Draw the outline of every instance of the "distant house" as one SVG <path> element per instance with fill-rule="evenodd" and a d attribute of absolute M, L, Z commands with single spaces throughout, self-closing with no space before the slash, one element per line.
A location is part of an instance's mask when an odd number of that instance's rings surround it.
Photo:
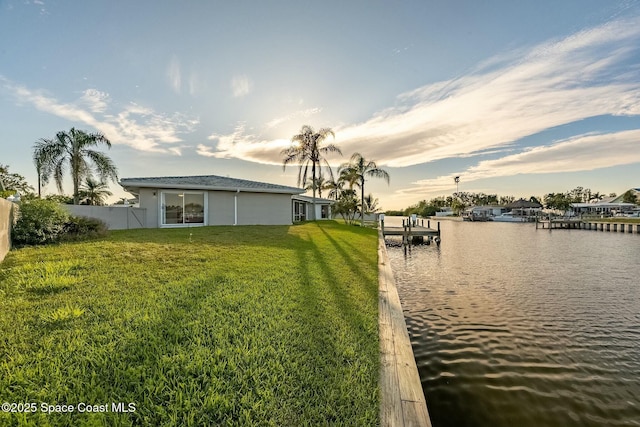
<path fill-rule="evenodd" d="M 212 175 L 201 176 L 122 178 L 119 183 L 127 191 L 138 197 L 140 208 L 144 209 L 145 219 L 144 223 L 146 228 L 169 227 L 182 227 L 212 225 L 286 225 L 292 223 L 291 206 L 293 196 L 305 192 L 300 188 Z"/>
<path fill-rule="evenodd" d="M 331 207 L 335 200 L 333 200 L 316 197 L 316 214 L 314 219 L 312 214 L 313 210 L 313 198 L 305 195 L 292 195 L 292 209 L 293 221 L 296 222 L 317 219 L 315 220 L 328 219 L 332 218 Z"/>
<path fill-rule="evenodd" d="M 617 202 L 617 198 L 610 197 L 599 201 L 584 203 L 571 203 L 571 209 L 575 214 L 600 215 L 612 215 L 630 212 L 634 209 L 635 205 L 631 203 Z"/>
<path fill-rule="evenodd" d="M 453 216 L 454 214 L 453 209 L 450 207 L 441 207 L 435 214 L 436 217 Z"/>
<path fill-rule="evenodd" d="M 492 217 L 499 215 L 507 211 L 506 207 L 491 205 L 489 206 L 473 206 L 468 208 L 464 210 L 462 216 L 464 220 L 473 221 L 486 221 L 491 220 Z"/>
<path fill-rule="evenodd" d="M 519 216 L 533 216 L 542 210 L 542 206 L 539 202 L 534 202 L 522 199 L 520 199 L 506 205 L 505 208 L 514 215 Z"/>
<path fill-rule="evenodd" d="M 640 203 L 640 188 L 632 188 L 628 190 L 630 191 L 636 195 L 636 199 L 639 205 Z M 624 197 L 625 192 L 624 192 L 618 196 L 611 199 L 611 202 L 618 203 L 622 202 Z"/>

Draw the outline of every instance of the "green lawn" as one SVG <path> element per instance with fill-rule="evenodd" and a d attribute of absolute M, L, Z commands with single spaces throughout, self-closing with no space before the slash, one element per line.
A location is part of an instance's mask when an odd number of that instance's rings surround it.
<path fill-rule="evenodd" d="M 17 414 L 0 412 L 0 425 L 227 425 L 317 426 L 322 425 L 378 425 L 378 385 L 379 363 L 376 231 L 327 221 L 290 226 L 212 227 L 181 229 L 113 231 L 104 240 L 13 250 L 0 265 L 0 401 L 37 404 L 37 413 Z M 74 405 L 75 412 L 64 414 L 43 413 L 41 403 Z M 105 405 L 109 412 L 95 413 L 77 412 L 78 404 Z M 113 413 L 112 402 L 135 403 L 135 412 Z"/>
<path fill-rule="evenodd" d="M 620 217 L 610 217 L 612 218 L 597 219 L 597 218 L 593 220 L 601 222 L 622 223 L 628 223 L 635 224 L 640 223 L 640 218 Z"/>

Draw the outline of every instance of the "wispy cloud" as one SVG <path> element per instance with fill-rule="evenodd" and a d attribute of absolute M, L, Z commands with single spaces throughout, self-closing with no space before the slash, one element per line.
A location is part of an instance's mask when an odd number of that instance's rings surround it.
<path fill-rule="evenodd" d="M 189 78 L 189 94 L 193 96 L 198 94 L 203 88 L 203 83 L 198 74 L 196 71 L 192 71 Z"/>
<path fill-rule="evenodd" d="M 173 56 L 167 68 L 167 78 L 171 87 L 173 91 L 179 94 L 181 91 L 181 68 L 180 63 L 177 57 Z"/>
<path fill-rule="evenodd" d="M 197 153 L 203 156 L 221 158 L 237 158 L 257 163 L 277 165 L 282 164 L 282 158 L 281 151 L 291 145 L 291 141 L 284 139 L 270 139 L 255 135 L 246 133 L 246 127 L 244 123 L 239 123 L 231 134 L 221 134 L 215 133 L 209 136 L 208 140 L 212 141 L 213 145 L 201 144 L 197 146 Z M 297 119 L 310 117 L 321 112 L 321 108 L 311 108 L 298 111 L 274 119 L 265 124 L 265 130 L 268 131 L 290 121 Z"/>
<path fill-rule="evenodd" d="M 245 75 L 239 75 L 233 77 L 231 83 L 232 92 L 234 97 L 242 97 L 247 95 L 251 92 L 253 85 L 252 81 Z"/>
<path fill-rule="evenodd" d="M 46 8 L 45 2 L 41 0 L 32 0 L 34 1 L 24 0 L 24 4 L 28 5 L 32 4 L 39 9 L 40 14 L 43 15 L 49 15 L 49 13 L 47 9 Z M 10 4 L 10 8 L 12 7 Z"/>
<path fill-rule="evenodd" d="M 245 125 L 241 123 L 237 125 L 234 131 L 230 134 L 225 135 L 215 134 L 210 135 L 208 139 L 214 143 L 216 147 L 203 144 L 197 145 L 197 153 L 203 156 L 221 158 L 238 158 L 254 162 L 277 165 L 282 164 L 282 157 L 280 153 L 283 149 L 290 146 L 291 142 L 287 140 L 267 140 L 245 133 Z"/>
<path fill-rule="evenodd" d="M 104 112 L 107 108 L 108 103 L 109 99 L 109 94 L 95 89 L 88 89 L 83 92 L 83 94 L 80 99 L 80 103 L 86 105 L 91 112 L 98 113 Z"/>
<path fill-rule="evenodd" d="M 511 144 L 524 137 L 557 126 L 600 115 L 640 115 L 640 81 L 635 77 L 640 70 L 637 63 L 630 65 L 626 62 L 637 54 L 640 37 L 640 19 L 631 21 L 610 23 L 594 29 L 581 32 L 562 40 L 543 44 L 516 58 L 511 57 L 495 58 L 485 64 L 474 73 L 457 79 L 430 85 L 402 95 L 399 99 L 401 105 L 380 113 L 363 123 L 338 129 L 343 146 L 348 150 L 367 144 L 368 155 L 390 166 L 407 166 L 445 158 L 472 154 L 480 151 Z"/>
<path fill-rule="evenodd" d="M 199 120 L 176 113 L 170 115 L 158 113 L 147 107 L 131 103 L 126 105 L 115 112 L 108 94 L 95 89 L 87 89 L 80 98 L 72 102 L 61 102 L 52 96 L 40 90 L 32 90 L 0 76 L 0 86 L 14 97 L 19 105 L 29 104 L 39 110 L 68 120 L 75 123 L 80 123 L 94 128 L 105 134 L 112 143 L 126 145 L 142 151 L 161 152 L 179 154 L 180 148 L 174 145 L 182 141 L 181 134 L 193 131 Z"/>
<path fill-rule="evenodd" d="M 548 145 L 530 148 L 520 153 L 514 154 L 491 160 L 482 161 L 464 171 L 416 182 L 414 187 L 409 188 L 398 191 L 399 194 L 431 193 L 435 194 L 451 189 L 454 176 L 460 176 L 465 183 L 476 181 L 483 179 L 518 175 L 523 174 L 541 174 L 563 172 L 587 171 L 609 167 L 625 165 L 640 162 L 640 150 L 638 150 L 638 141 L 640 141 L 640 129 L 631 130 L 605 134 L 589 134 L 577 136 Z"/>
<path fill-rule="evenodd" d="M 640 52 L 640 17 L 635 16 L 610 22 L 526 49 L 521 49 L 488 59 L 466 75 L 455 79 L 434 83 L 400 95 L 395 106 L 377 113 L 365 122 L 334 128 L 339 146 L 346 153 L 358 151 L 386 166 L 399 167 L 420 164 L 446 158 L 468 156 L 515 147 L 520 139 L 548 129 L 600 115 L 640 115 L 640 65 L 637 59 Z M 278 153 L 265 151 L 266 143 L 259 138 L 245 138 L 241 143 L 226 148 L 223 155 L 271 164 Z M 277 126 L 286 117 L 268 122 L 267 128 Z M 256 151 L 263 153 L 263 157 L 257 157 L 253 150 L 254 143 Z"/>
<path fill-rule="evenodd" d="M 294 112 L 284 116 L 276 118 L 268 122 L 266 126 L 268 129 L 276 127 L 284 123 L 303 118 L 308 118 L 316 114 L 320 113 L 323 109 L 315 107 L 317 108 L 311 108 Z"/>

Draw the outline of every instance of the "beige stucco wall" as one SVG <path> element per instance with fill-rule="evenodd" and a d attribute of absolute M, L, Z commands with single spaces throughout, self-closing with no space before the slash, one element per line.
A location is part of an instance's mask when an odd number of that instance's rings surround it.
<path fill-rule="evenodd" d="M 1 198 L 0 199 L 0 263 L 11 248 L 11 231 L 13 219 L 13 203 Z"/>
<path fill-rule="evenodd" d="M 236 194 L 235 192 L 214 191 L 208 191 L 208 225 L 234 225 L 234 198 Z"/>
<path fill-rule="evenodd" d="M 328 214 L 326 218 L 322 218 L 322 208 L 323 204 L 316 203 L 316 214 L 315 219 L 318 220 L 327 219 L 331 219 L 331 210 L 330 205 L 328 209 Z M 307 206 L 308 217 L 307 220 L 312 220 L 314 219 L 311 215 L 313 208 L 313 203 L 308 203 Z"/>
<path fill-rule="evenodd" d="M 236 199 L 237 201 L 237 225 L 288 225 L 292 223 L 291 200 L 291 194 L 263 193 L 224 191 L 207 191 L 206 195 L 207 215 L 207 225 L 234 225 L 236 212 Z M 169 189 L 143 189 L 139 191 L 140 208 L 146 208 L 146 228 L 159 228 L 159 205 L 158 198 L 163 191 L 177 191 Z"/>
<path fill-rule="evenodd" d="M 291 194 L 259 193 L 241 193 L 238 194 L 238 225 L 289 225 L 292 223 L 291 200 Z"/>
<path fill-rule="evenodd" d="M 158 228 L 159 224 L 159 204 L 160 190 L 151 189 L 145 188 L 141 188 L 138 195 L 139 199 L 139 207 L 146 209 L 146 219 L 145 228 Z"/>

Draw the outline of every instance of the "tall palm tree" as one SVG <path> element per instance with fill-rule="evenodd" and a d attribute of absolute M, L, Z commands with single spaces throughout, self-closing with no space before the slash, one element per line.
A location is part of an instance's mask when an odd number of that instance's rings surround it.
<path fill-rule="evenodd" d="M 384 178 L 389 184 L 390 180 L 389 174 L 384 170 L 379 168 L 375 162 L 365 159 L 361 154 L 356 152 L 351 157 L 350 162 L 341 166 L 340 169 L 344 171 L 345 176 L 353 175 L 357 177 L 357 184 L 360 188 L 361 192 L 361 210 L 362 214 L 361 221 L 361 226 L 364 226 L 365 198 L 364 194 L 365 192 L 365 176 L 380 178 Z"/>
<path fill-rule="evenodd" d="M 103 144 L 111 148 L 111 142 L 100 132 L 90 133 L 72 128 L 69 132 L 59 131 L 53 139 L 42 139 L 36 143 L 34 151 L 34 161 L 41 166 L 46 181 L 52 173 L 58 189 L 62 193 L 62 180 L 68 166 L 70 170 L 73 184 L 73 191 L 74 205 L 79 203 L 80 181 L 92 175 L 92 169 L 97 172 L 102 182 L 109 180 L 117 181 L 117 168 L 111 159 L 102 153 L 91 148 Z"/>
<path fill-rule="evenodd" d="M 299 187 L 306 182 L 309 169 L 311 167 L 311 173 L 313 196 L 313 212 L 312 219 L 315 220 L 316 212 L 316 196 L 317 178 L 323 163 L 329 170 L 332 176 L 331 168 L 323 155 L 335 152 L 342 155 L 341 150 L 336 146 L 332 144 L 322 145 L 325 139 L 330 135 L 335 138 L 334 132 L 329 128 L 321 128 L 316 133 L 311 126 L 303 125 L 299 134 L 294 135 L 291 140 L 293 145 L 281 152 L 284 157 L 283 164 L 283 171 L 286 167 L 286 165 L 294 162 L 299 164 L 298 183 Z"/>
<path fill-rule="evenodd" d="M 91 205 L 96 205 L 100 206 L 104 204 L 104 201 L 107 196 L 111 196 L 113 194 L 108 190 L 108 186 L 106 183 L 97 181 L 91 177 L 86 177 L 86 178 L 80 189 L 80 196 L 86 200 L 86 204 Z"/>
<path fill-rule="evenodd" d="M 46 166 L 42 157 L 37 155 L 37 150 L 34 151 L 33 159 L 36 169 L 38 177 L 38 197 L 41 198 L 42 186 L 47 184 L 50 173 L 46 170 Z M 47 142 L 43 139 L 40 139 L 36 146 L 42 142 Z"/>
<path fill-rule="evenodd" d="M 341 188 L 344 188 L 345 185 L 348 185 L 349 189 L 352 190 L 354 186 L 359 185 L 359 176 L 357 170 L 353 168 L 351 163 L 345 163 L 338 168 L 339 176 L 338 181 Z"/>
<path fill-rule="evenodd" d="M 324 190 L 328 190 L 328 194 L 327 197 L 336 201 L 339 188 L 338 187 L 338 183 L 332 178 L 333 179 L 326 180 L 326 181 L 322 188 Z"/>

